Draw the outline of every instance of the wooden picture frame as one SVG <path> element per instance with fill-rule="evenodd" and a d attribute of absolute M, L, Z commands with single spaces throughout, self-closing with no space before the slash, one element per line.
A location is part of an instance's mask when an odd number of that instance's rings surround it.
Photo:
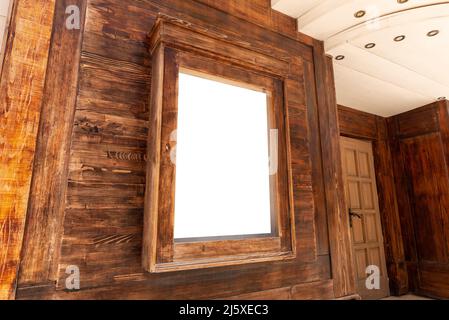
<path fill-rule="evenodd" d="M 148 145 L 148 163 L 144 230 L 143 265 L 146 270 L 154 273 L 284 260 L 295 259 L 294 214 L 289 149 L 289 136 L 286 106 L 284 96 L 284 79 L 275 73 L 267 72 L 276 62 L 252 65 L 243 60 L 235 61 L 240 56 L 247 57 L 245 53 L 219 40 L 210 38 L 175 20 L 164 17 L 158 20 L 150 36 L 150 48 L 153 60 L 152 91 L 150 105 L 150 131 Z M 268 124 L 267 133 L 272 129 L 278 129 L 278 169 L 276 174 L 270 177 L 272 234 L 264 235 L 174 240 L 174 202 L 176 169 L 170 158 L 170 152 L 175 145 L 171 140 L 170 135 L 177 127 L 178 79 L 180 71 L 197 76 L 267 93 Z M 185 46 L 180 46 L 179 38 L 186 41 Z M 191 43 L 198 44 L 205 47 L 193 47 Z"/>

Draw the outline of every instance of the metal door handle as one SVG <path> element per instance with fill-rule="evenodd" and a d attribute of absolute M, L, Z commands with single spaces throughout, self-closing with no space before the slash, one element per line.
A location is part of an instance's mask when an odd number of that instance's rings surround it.
<path fill-rule="evenodd" d="M 350 218 L 355 217 L 356 217 L 360 219 L 362 219 L 362 216 L 359 214 L 353 211 L 353 209 L 349 209 L 349 215 L 352 217 Z"/>
<path fill-rule="evenodd" d="M 350 208 L 349 211 L 349 215 L 350 227 L 352 228 L 353 225 L 352 220 L 355 217 L 359 219 L 362 219 L 362 216 L 359 214 L 353 211 L 354 210 Z"/>

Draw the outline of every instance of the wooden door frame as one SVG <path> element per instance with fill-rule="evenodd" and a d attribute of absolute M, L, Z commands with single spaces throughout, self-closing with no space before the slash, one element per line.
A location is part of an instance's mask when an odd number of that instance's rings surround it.
<path fill-rule="evenodd" d="M 393 295 L 402 295 L 409 292 L 409 282 L 402 233 L 401 223 L 399 214 L 398 203 L 396 192 L 396 183 L 392 165 L 392 154 L 390 148 L 390 139 L 387 127 L 387 118 L 360 111 L 344 106 L 339 105 L 338 108 L 340 135 L 345 137 L 370 141 L 372 142 L 373 148 L 374 166 L 379 200 L 379 206 L 384 242 L 385 255 L 388 275 L 390 282 L 390 293 Z"/>
<path fill-rule="evenodd" d="M 376 192 L 373 198 L 375 208 L 378 214 L 378 221 L 380 228 L 380 239 L 377 240 L 381 245 L 381 250 L 380 263 L 383 265 L 377 267 L 381 267 L 384 274 L 387 270 L 386 261 L 384 234 L 384 229 L 383 225 L 381 221 L 379 200 L 378 193 L 379 193 L 378 188 L 377 182 L 376 173 L 374 162 L 374 149 L 373 142 L 367 139 L 353 138 L 352 137 L 340 136 L 340 143 L 343 144 L 344 142 L 349 143 L 354 143 L 361 142 L 359 143 L 369 144 L 371 153 L 369 158 L 370 164 L 370 171 L 376 187 Z M 355 251 L 355 245 L 353 241 L 353 237 L 351 237 L 351 247 L 353 254 Z M 343 180 L 346 188 L 346 181 L 347 177 L 345 179 L 344 168 L 343 171 Z M 355 274 L 356 278 L 356 283 L 358 287 L 358 277 L 356 272 Z M 349 210 L 351 206 L 347 203 L 346 209 Z M 388 288 L 387 296 L 391 295 L 390 294 L 390 288 Z M 356 268 L 355 253 L 354 255 L 354 265 Z M 345 187 L 345 193 L 349 192 Z M 351 220 L 351 216 L 350 218 L 348 214 L 348 220 Z M 344 156 L 342 152 L 342 162 Z M 389 279 L 388 278 L 388 274 L 384 275 Z M 347 194 L 344 195 L 347 196 Z M 362 293 L 358 292 L 360 294 Z"/>

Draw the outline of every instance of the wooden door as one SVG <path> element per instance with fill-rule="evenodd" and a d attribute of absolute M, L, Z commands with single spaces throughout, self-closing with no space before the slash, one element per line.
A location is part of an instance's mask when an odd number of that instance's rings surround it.
<path fill-rule="evenodd" d="M 388 275 L 387 276 L 386 267 L 377 191 L 374 167 L 373 155 L 371 142 L 346 138 L 341 137 L 342 162 L 348 218 L 351 226 L 352 244 L 358 292 L 363 299 L 377 299 L 385 297 L 389 295 Z M 366 283 L 367 277 L 370 275 L 366 273 L 367 267 L 372 265 L 377 266 L 380 272 L 380 289 L 368 289 Z"/>

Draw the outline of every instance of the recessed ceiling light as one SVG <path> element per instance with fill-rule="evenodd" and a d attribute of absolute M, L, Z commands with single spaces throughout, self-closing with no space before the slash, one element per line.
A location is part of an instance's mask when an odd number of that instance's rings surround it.
<path fill-rule="evenodd" d="M 439 34 L 439 30 L 433 30 L 427 33 L 428 38 L 429 37 L 433 37 Z"/>
<path fill-rule="evenodd" d="M 407 0 L 398 0 L 396 1 L 400 4 L 403 4 L 409 1 Z"/>
<path fill-rule="evenodd" d="M 338 55 L 338 57 L 337 55 L 335 59 L 339 61 L 346 59 L 345 58 L 345 56 L 343 55 Z"/>
<path fill-rule="evenodd" d="M 353 15 L 357 18 L 361 18 L 365 16 L 366 12 L 367 11 L 361 10 L 358 11 Z"/>
<path fill-rule="evenodd" d="M 446 97 L 442 96 L 444 97 L 439 97 L 438 99 L 439 101 L 443 101 L 446 100 Z"/>
<path fill-rule="evenodd" d="M 369 43 L 365 45 L 366 50 L 367 49 L 371 49 L 375 47 L 377 45 L 374 43 Z"/>
<path fill-rule="evenodd" d="M 406 37 L 405 35 L 401 35 L 396 37 L 395 36 L 394 41 L 398 42 L 403 41 Z"/>

